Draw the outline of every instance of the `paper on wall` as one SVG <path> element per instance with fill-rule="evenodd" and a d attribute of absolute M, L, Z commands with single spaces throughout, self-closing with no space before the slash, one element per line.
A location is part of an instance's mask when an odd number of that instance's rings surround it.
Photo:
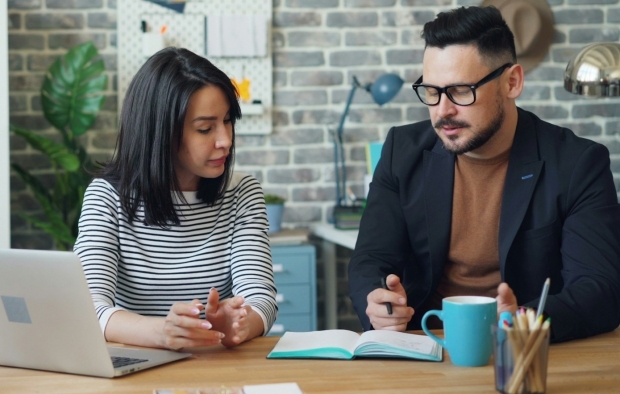
<path fill-rule="evenodd" d="M 207 55 L 215 57 L 263 57 L 267 55 L 267 17 L 264 15 L 257 14 L 255 15 L 211 15 L 207 16 Z"/>

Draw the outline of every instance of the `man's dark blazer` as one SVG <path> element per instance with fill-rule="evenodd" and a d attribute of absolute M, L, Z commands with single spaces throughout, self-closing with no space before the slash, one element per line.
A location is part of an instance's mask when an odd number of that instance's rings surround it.
<path fill-rule="evenodd" d="M 518 122 L 506 174 L 499 229 L 499 253 L 501 277 L 514 291 L 520 305 L 536 307 L 546 278 L 551 278 L 551 285 L 544 312 L 551 317 L 552 340 L 557 342 L 589 336 L 615 329 L 620 323 L 620 209 L 610 168 L 609 152 L 603 145 L 576 136 L 569 130 L 544 122 L 530 112 L 518 109 Z M 373 178 L 356 245 L 348 270 L 350 296 L 365 331 L 372 328 L 366 313 L 367 295 L 380 286 L 380 278 L 392 273 L 400 276 L 406 290 L 409 304 L 416 311 L 407 329 L 419 329 L 425 303 L 437 288 L 447 256 L 450 240 L 455 155 L 445 150 L 429 120 L 392 129 L 388 132 Z"/>

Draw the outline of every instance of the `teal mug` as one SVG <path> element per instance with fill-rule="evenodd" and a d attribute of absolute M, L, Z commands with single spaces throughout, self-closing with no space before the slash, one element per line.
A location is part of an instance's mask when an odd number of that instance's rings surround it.
<path fill-rule="evenodd" d="M 497 302 L 494 298 L 478 296 L 455 296 L 442 299 L 442 310 L 431 310 L 425 313 L 421 322 L 424 332 L 448 351 L 453 365 L 474 367 L 488 365 L 493 349 L 493 338 L 491 330 L 491 325 L 496 325 L 497 319 Z M 427 318 L 434 315 L 443 321 L 444 333 L 444 339 L 439 338 L 430 332 L 426 325 Z"/>

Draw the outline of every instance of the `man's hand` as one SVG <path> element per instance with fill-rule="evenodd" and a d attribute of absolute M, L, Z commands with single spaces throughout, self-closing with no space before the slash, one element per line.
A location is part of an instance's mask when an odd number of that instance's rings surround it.
<path fill-rule="evenodd" d="M 247 340 L 250 334 L 251 328 L 251 323 L 248 317 L 250 310 L 250 306 L 244 306 L 244 298 L 240 296 L 236 296 L 225 300 L 219 303 L 219 292 L 214 288 L 212 288 L 207 299 L 206 312 L 206 319 L 212 324 L 214 329 L 222 332 L 225 336 L 222 340 L 222 344 L 227 347 L 233 347 Z"/>
<path fill-rule="evenodd" d="M 517 312 L 518 306 L 517 300 L 511 288 L 505 283 L 501 283 L 498 287 L 498 296 L 496 297 L 497 303 L 497 313 L 498 315 L 505 311 L 511 312 L 513 314 Z"/>
<path fill-rule="evenodd" d="M 412 318 L 414 311 L 412 307 L 407 306 L 407 296 L 398 276 L 391 274 L 386 279 L 388 290 L 380 288 L 374 290 L 368 294 L 367 299 L 368 306 L 366 312 L 374 329 L 392 330 L 397 331 L 405 331 L 408 323 Z M 388 314 L 387 308 L 385 304 L 387 302 L 392 303 L 392 315 Z"/>
<path fill-rule="evenodd" d="M 182 348 L 204 346 L 212 346 L 220 343 L 224 335 L 216 330 L 211 330 L 212 326 L 210 322 L 200 319 L 200 311 L 204 308 L 200 301 L 196 299 L 189 303 L 177 303 L 173 304 L 170 311 L 165 319 L 163 328 L 160 332 L 161 337 L 160 342 L 162 347 L 174 350 L 178 350 Z"/>

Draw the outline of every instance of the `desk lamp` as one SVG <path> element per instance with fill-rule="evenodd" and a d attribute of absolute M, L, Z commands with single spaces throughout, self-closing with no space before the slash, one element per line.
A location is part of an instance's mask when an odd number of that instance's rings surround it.
<path fill-rule="evenodd" d="M 568 64 L 564 76 L 564 86 L 566 90 L 572 93 L 589 97 L 613 97 L 620 96 L 620 43 L 605 42 L 607 43 L 596 43 L 588 45 L 580 50 L 580 52 L 571 59 Z"/>
<path fill-rule="evenodd" d="M 375 103 L 380 106 L 388 102 L 394 98 L 402 86 L 404 82 L 397 74 L 384 74 L 377 79 L 374 83 L 370 83 L 362 86 L 354 75 L 351 89 L 339 124 L 334 137 L 334 159 L 335 171 L 336 193 L 336 206 L 334 212 L 339 207 L 346 206 L 346 195 L 347 191 L 346 182 L 346 174 L 345 159 L 342 134 L 345 120 L 355 93 L 357 88 L 361 88 L 370 93 Z"/>

